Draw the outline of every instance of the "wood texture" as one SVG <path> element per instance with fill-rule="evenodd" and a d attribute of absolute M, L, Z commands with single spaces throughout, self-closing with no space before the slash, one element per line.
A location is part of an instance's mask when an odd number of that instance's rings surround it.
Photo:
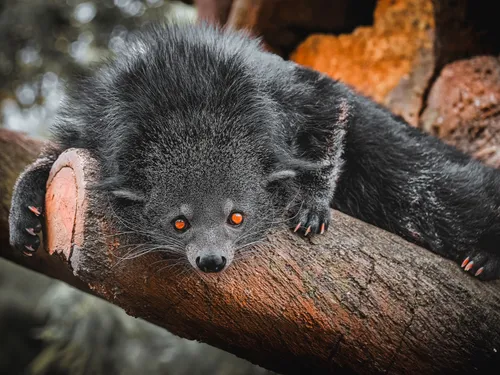
<path fill-rule="evenodd" d="M 200 340 L 229 351 L 260 365 L 284 373 L 422 374 L 487 372 L 500 364 L 500 284 L 496 282 L 482 283 L 463 273 L 457 265 L 384 231 L 334 211 L 332 230 L 323 237 L 304 240 L 284 230 L 273 234 L 249 256 L 238 260 L 223 274 L 203 275 L 165 259 L 158 254 L 148 254 L 132 260 L 122 260 L 129 250 L 124 245 L 126 238 L 116 235 L 106 200 L 97 194 L 88 192 L 84 186 L 98 178 L 97 164 L 84 150 L 73 150 L 63 154 L 54 167 L 48 185 L 47 200 L 48 252 L 59 255 L 61 267 L 71 268 L 76 278 L 96 294 L 125 309 L 128 313 L 159 325 L 180 336 Z M 68 219 L 69 231 L 60 229 Z M 70 212 L 75 212 L 74 221 L 70 220 Z M 57 207 L 52 215 L 50 205 Z"/>
<path fill-rule="evenodd" d="M 27 165 L 34 161 L 46 143 L 45 141 L 31 137 L 23 133 L 0 128 L 0 255 L 1 257 L 22 265 L 33 270 L 61 280 L 69 283 L 83 290 L 88 290 L 87 286 L 73 275 L 70 269 L 58 259 L 50 256 L 44 251 L 39 251 L 35 257 L 25 257 L 10 247 L 9 242 L 9 226 L 8 221 L 13 187 L 17 178 Z"/>
<path fill-rule="evenodd" d="M 8 217 L 10 208 L 12 188 L 18 176 L 24 168 L 27 165 L 35 160 L 41 149 L 43 142 L 31 138 L 22 133 L 7 130 L 0 128 L 0 248 L 8 247 Z"/>

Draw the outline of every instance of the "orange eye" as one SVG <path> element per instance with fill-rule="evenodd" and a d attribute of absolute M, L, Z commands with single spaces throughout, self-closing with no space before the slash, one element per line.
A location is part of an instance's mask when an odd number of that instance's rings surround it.
<path fill-rule="evenodd" d="M 242 224 L 243 222 L 243 214 L 239 212 L 233 212 L 230 216 L 228 222 L 229 220 L 229 223 L 235 226 L 238 226 Z"/>
<path fill-rule="evenodd" d="M 184 218 L 178 218 L 173 221 L 173 225 L 176 230 L 180 232 L 182 232 L 188 229 L 189 225 L 188 221 Z"/>

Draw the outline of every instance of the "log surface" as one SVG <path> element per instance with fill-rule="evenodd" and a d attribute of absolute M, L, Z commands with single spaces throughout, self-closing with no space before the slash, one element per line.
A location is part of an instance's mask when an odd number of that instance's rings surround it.
<path fill-rule="evenodd" d="M 27 164 L 31 163 L 35 160 L 44 143 L 29 137 L 24 134 L 0 128 L 0 248 L 7 248 L 9 243 L 8 232 L 8 219 L 12 195 L 12 188 L 18 176 Z"/>
<path fill-rule="evenodd" d="M 106 199 L 85 188 L 98 177 L 97 163 L 84 150 L 71 150 L 64 153 L 54 166 L 48 183 L 47 202 L 48 253 L 59 254 L 61 266 L 72 269 L 76 279 L 98 295 L 123 308 L 131 315 L 143 318 L 183 337 L 200 340 L 234 353 L 264 367 L 284 373 L 424 374 L 486 372 L 500 364 L 500 284 L 496 282 L 483 283 L 465 274 L 453 263 L 407 242 L 396 236 L 335 211 L 332 228 L 325 236 L 304 240 L 284 230 L 270 235 L 265 244 L 255 248 L 251 255 L 237 260 L 222 274 L 201 275 L 190 269 L 164 259 L 158 254 L 149 254 L 130 260 L 122 260 L 129 250 L 120 245 L 125 238 L 116 235 Z"/>

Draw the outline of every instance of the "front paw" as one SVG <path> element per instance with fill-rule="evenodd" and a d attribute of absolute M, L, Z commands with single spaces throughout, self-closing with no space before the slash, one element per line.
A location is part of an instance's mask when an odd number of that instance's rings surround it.
<path fill-rule="evenodd" d="M 328 229 L 331 218 L 331 211 L 329 201 L 325 199 L 318 199 L 316 200 L 306 200 L 298 204 L 291 212 L 291 218 L 292 230 L 296 233 L 306 236 L 310 234 L 322 234 Z"/>
<path fill-rule="evenodd" d="M 484 281 L 496 279 L 500 278 L 500 254 L 496 254 L 488 251 L 475 250 L 468 253 L 460 263 L 462 269 L 472 275 Z"/>
<path fill-rule="evenodd" d="M 41 206 L 33 205 L 20 204 L 12 207 L 10 219 L 10 245 L 30 257 L 40 246 L 40 241 L 39 234 L 42 229 L 42 210 Z"/>

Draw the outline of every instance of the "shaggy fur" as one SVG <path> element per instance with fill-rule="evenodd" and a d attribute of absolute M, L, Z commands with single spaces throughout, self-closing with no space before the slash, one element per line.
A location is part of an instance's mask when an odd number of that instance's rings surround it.
<path fill-rule="evenodd" d="M 256 41 L 240 33 L 223 31 L 206 26 L 153 26 L 139 32 L 129 43 L 126 51 L 88 77 L 80 79 L 70 90 L 53 133 L 58 147 L 46 160 L 52 161 L 63 150 L 73 147 L 89 149 L 102 165 L 102 179 L 97 187 L 109 195 L 121 225 L 158 250 L 186 255 L 191 264 L 206 272 L 217 272 L 228 266 L 235 255 L 248 245 L 262 239 L 267 230 L 284 222 L 303 235 L 322 233 L 328 228 L 331 207 L 395 233 L 459 263 L 468 271 L 482 279 L 500 278 L 500 174 L 430 136 L 422 133 L 388 111 L 326 76 L 263 51 Z M 38 245 L 39 216 L 26 208 L 31 205 L 43 211 L 45 182 L 51 162 L 33 167 L 21 176 L 15 190 L 10 221 L 12 244 L 23 251 L 34 251 Z M 227 221 L 232 212 L 242 212 L 244 223 L 236 227 Z M 173 226 L 177 218 L 185 219 L 188 229 L 180 233 Z"/>

